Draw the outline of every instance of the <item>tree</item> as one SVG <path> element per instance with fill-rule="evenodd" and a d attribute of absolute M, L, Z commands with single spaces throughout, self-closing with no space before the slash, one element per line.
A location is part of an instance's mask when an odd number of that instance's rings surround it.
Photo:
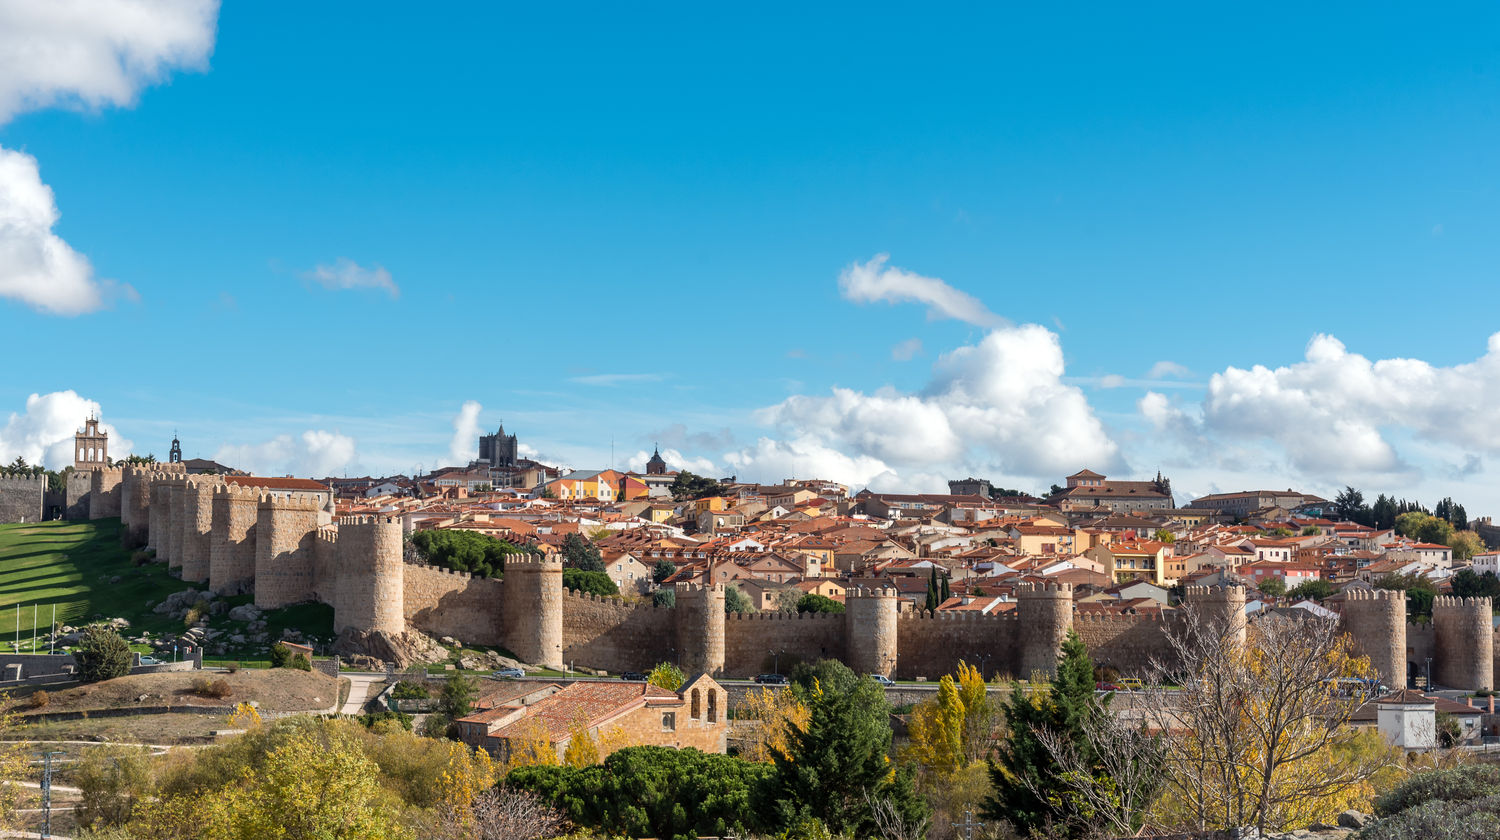
<path fill-rule="evenodd" d="M 904 757 L 920 766 L 922 774 L 934 777 L 939 781 L 951 775 L 966 763 L 963 742 L 965 709 L 956 683 L 951 675 L 944 675 L 940 680 L 937 696 L 916 705 L 909 719 L 909 743 Z"/>
<path fill-rule="evenodd" d="M 1278 526 L 1267 532 L 1269 536 L 1281 538 L 1290 537 L 1294 535 L 1292 530 L 1285 526 Z"/>
<path fill-rule="evenodd" d="M 563 585 L 566 589 L 603 596 L 611 596 L 620 594 L 618 588 L 614 581 L 603 571 L 585 571 L 575 568 L 563 568 Z"/>
<path fill-rule="evenodd" d="M 808 593 L 801 596 L 794 605 L 797 613 L 822 613 L 841 614 L 845 612 L 845 604 L 828 597 L 814 593 Z"/>
<path fill-rule="evenodd" d="M 1176 540 L 1176 536 L 1168 528 L 1158 528 L 1153 535 L 1153 540 L 1166 544 L 1174 544 Z"/>
<path fill-rule="evenodd" d="M 930 575 L 926 590 L 925 609 L 929 612 L 935 611 L 940 603 L 940 593 L 938 585 L 937 571 L 934 566 L 930 571 Z"/>
<path fill-rule="evenodd" d="M 670 487 L 673 498 L 678 501 L 695 500 L 720 495 L 723 491 L 723 485 L 716 480 L 697 475 L 684 469 L 677 476 Z"/>
<path fill-rule="evenodd" d="M 1393 528 L 1397 514 L 1396 503 L 1393 498 L 1388 497 L 1384 494 L 1380 494 L 1372 508 L 1372 527 L 1383 530 Z"/>
<path fill-rule="evenodd" d="M 417 531 L 411 535 L 412 545 L 422 560 L 433 565 L 483 577 L 498 578 L 503 576 L 504 563 L 506 556 L 521 553 L 522 549 L 511 543 L 472 531 L 447 529 Z"/>
<path fill-rule="evenodd" d="M 1321 529 L 1316 525 L 1308 525 L 1303 527 L 1300 533 L 1301 536 L 1316 536 L 1321 533 Z"/>
<path fill-rule="evenodd" d="M 134 658 L 128 644 L 116 631 L 104 624 L 94 624 L 86 628 L 79 643 L 74 650 L 74 657 L 80 681 L 86 683 L 97 682 L 127 675 Z"/>
<path fill-rule="evenodd" d="M 741 718 L 759 721 L 760 725 L 747 730 L 740 754 L 746 760 L 770 763 L 775 755 L 789 755 L 789 732 L 792 727 L 806 727 L 810 712 L 797 698 L 790 688 L 775 690 L 762 686 L 747 693 L 737 709 Z"/>
<path fill-rule="evenodd" d="M 1389 572 L 1374 581 L 1374 588 L 1402 591 L 1406 593 L 1407 612 L 1410 617 L 1430 619 L 1434 600 L 1437 593 L 1433 583 L 1420 575 L 1408 575 L 1404 576 Z"/>
<path fill-rule="evenodd" d="M 80 789 L 79 801 L 75 809 L 75 817 L 80 826 L 90 830 L 101 830 L 124 824 L 128 820 L 135 805 L 148 799 L 153 789 L 149 750 L 136 747 L 106 747 L 85 750 L 71 771 L 74 785 Z"/>
<path fill-rule="evenodd" d="M 1467 562 L 1476 554 L 1484 552 L 1486 547 L 1483 541 L 1476 532 L 1467 530 L 1454 533 L 1449 539 L 1447 543 L 1452 551 L 1452 559 L 1456 562 Z"/>
<path fill-rule="evenodd" d="M 1185 619 L 1166 631 L 1169 651 L 1149 668 L 1149 681 L 1157 685 L 1176 684 L 1177 690 L 1148 693 L 1143 707 L 1151 726 L 1166 734 L 1163 764 L 1167 771 L 1167 789 L 1158 807 L 1162 821 L 1200 832 L 1252 825 L 1262 834 L 1305 825 L 1322 814 L 1349 807 L 1348 794 L 1363 787 L 1388 761 L 1384 749 L 1370 750 L 1347 722 L 1368 699 L 1363 688 L 1348 692 L 1347 685 L 1363 686 L 1375 674 L 1367 658 L 1355 656 L 1353 643 L 1334 621 L 1267 616 L 1249 625 L 1240 614 L 1220 622 L 1189 608 Z"/>
<path fill-rule="evenodd" d="M 788 826 L 808 817 L 820 820 L 832 833 L 849 833 L 859 837 L 869 837 L 876 827 L 872 801 L 887 803 L 904 822 L 916 823 L 926 816 L 926 806 L 913 790 L 911 768 L 892 769 L 888 759 L 892 738 L 889 722 L 890 708 L 883 689 L 869 677 L 859 678 L 843 663 L 825 660 L 802 670 L 792 688 L 799 702 L 808 708 L 807 724 L 789 728 L 787 754 L 773 757 L 777 772 L 774 800 L 782 823 Z"/>
<path fill-rule="evenodd" d="M 1326 580 L 1319 578 L 1305 581 L 1292 589 L 1288 594 L 1294 598 L 1309 598 L 1320 601 L 1331 596 L 1334 592 L 1333 585 Z"/>
<path fill-rule="evenodd" d="M 664 608 L 674 608 L 676 600 L 675 595 L 675 589 L 669 588 L 656 589 L 652 594 L 652 602 L 654 606 Z"/>
<path fill-rule="evenodd" d="M 653 582 L 659 585 L 676 573 L 677 569 L 676 565 L 665 559 L 657 561 L 653 568 L 652 575 Z"/>
<path fill-rule="evenodd" d="M 600 760 L 598 742 L 590 732 L 587 719 L 580 714 L 573 722 L 570 728 L 569 741 L 563 756 L 563 764 L 575 768 L 583 768 L 598 764 Z"/>
<path fill-rule="evenodd" d="M 548 804 L 535 794 L 502 786 L 478 794 L 468 809 L 439 808 L 434 816 L 434 824 L 429 829 L 432 840 L 518 840 L 522 838 L 544 840 L 563 835 L 567 819 L 560 810 Z"/>
<path fill-rule="evenodd" d="M 674 692 L 678 691 L 686 681 L 686 676 L 680 668 L 672 663 L 663 662 L 654 667 L 646 679 L 648 683 Z"/>
<path fill-rule="evenodd" d="M 1361 524 L 1368 524 L 1371 511 L 1365 504 L 1362 492 L 1349 485 L 1335 497 L 1333 508 L 1334 515 L 1340 519 Z"/>
<path fill-rule="evenodd" d="M 1264 578 L 1258 582 L 1257 587 L 1261 593 L 1274 598 L 1279 597 L 1286 594 L 1287 590 L 1285 579 L 1276 575 L 1271 575 Z"/>
<path fill-rule="evenodd" d="M 1058 760 L 1068 756 L 1079 767 L 1089 768 L 1085 778 L 1071 779 L 1074 786 L 1102 787 L 1111 784 L 1088 736 L 1089 729 L 1105 712 L 1095 692 L 1094 667 L 1082 638 L 1070 630 L 1062 645 L 1057 672 L 1044 691 L 1027 692 L 1018 684 L 1012 684 L 1010 698 L 1004 707 L 1009 733 L 989 767 L 995 794 L 985 802 L 985 812 L 990 818 L 1008 820 L 1022 832 L 1042 830 L 1049 825 L 1061 825 L 1068 836 L 1081 836 L 1089 829 L 1075 814 L 1083 799 L 1054 796 L 1055 792 L 1068 789 L 1070 769 Z M 1135 802 L 1149 799 L 1145 791 L 1135 790 L 1125 800 Z M 1143 813 L 1132 813 L 1127 819 L 1139 826 Z M 1149 780 L 1145 774 L 1138 774 L 1135 783 L 1146 784 Z"/>
<path fill-rule="evenodd" d="M 737 586 L 729 585 L 725 587 L 725 613 L 747 613 L 754 612 L 755 608 L 748 597 Z"/>
<path fill-rule="evenodd" d="M 575 532 L 565 535 L 562 551 L 565 566 L 584 571 L 604 572 L 605 568 L 599 547 L 579 533 Z"/>
<path fill-rule="evenodd" d="M 1456 571 L 1451 579 L 1452 594 L 1458 597 L 1489 597 L 1493 599 L 1500 599 L 1500 580 L 1494 572 L 1487 571 L 1481 574 L 1476 573 L 1472 568 L 1464 568 Z"/>
<path fill-rule="evenodd" d="M 453 720 L 466 716 L 472 711 L 474 701 L 478 694 L 478 681 L 469 675 L 453 674 L 446 679 L 439 693 L 438 704 L 439 711 Z"/>

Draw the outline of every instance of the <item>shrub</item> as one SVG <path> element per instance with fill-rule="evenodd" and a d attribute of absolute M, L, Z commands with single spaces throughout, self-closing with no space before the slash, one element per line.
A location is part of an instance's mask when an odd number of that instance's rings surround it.
<path fill-rule="evenodd" d="M 201 676 L 195 678 L 192 683 L 192 692 L 199 696 L 209 698 L 224 698 L 232 695 L 232 689 L 226 680 L 222 679 L 214 680 Z"/>
<path fill-rule="evenodd" d="M 270 648 L 270 668 L 287 668 L 307 671 L 311 671 L 311 664 L 305 654 L 295 653 L 285 644 L 278 642 Z"/>
<path fill-rule="evenodd" d="M 50 696 L 46 690 L 39 690 L 32 695 L 30 699 L 30 707 L 34 709 L 41 709 L 46 707 L 50 701 Z"/>
<path fill-rule="evenodd" d="M 133 660 L 132 653 L 127 643 L 121 635 L 106 625 L 96 624 L 85 629 L 80 642 L 73 651 L 80 682 L 91 683 L 116 678 L 128 673 Z"/>
<path fill-rule="evenodd" d="M 430 697 L 430 690 L 425 682 L 413 680 L 401 680 L 395 686 L 391 695 L 393 699 L 425 699 Z"/>
<path fill-rule="evenodd" d="M 1500 794 L 1459 801 L 1431 800 L 1379 821 L 1359 834 L 1360 840 L 1410 840 L 1415 837 L 1424 840 L 1491 840 L 1500 835 Z"/>
<path fill-rule="evenodd" d="M 806 593 L 796 603 L 796 612 L 801 613 L 822 613 L 841 614 L 845 612 L 845 604 L 817 593 Z"/>
<path fill-rule="evenodd" d="M 373 730 L 379 724 L 388 721 L 394 722 L 393 724 L 407 731 L 411 731 L 413 727 L 413 719 L 411 715 L 393 711 L 387 710 L 376 713 L 362 714 L 356 718 L 362 726 Z"/>
<path fill-rule="evenodd" d="M 563 572 L 563 584 L 565 588 L 591 594 L 603 596 L 618 595 L 619 591 L 615 583 L 602 571 L 588 571 L 572 568 L 565 568 Z"/>
<path fill-rule="evenodd" d="M 659 588 L 652 593 L 652 602 L 654 606 L 664 608 L 675 608 L 676 599 L 675 596 L 675 590 L 671 588 Z"/>
<path fill-rule="evenodd" d="M 1463 767 L 1419 773 L 1375 801 L 1375 813 L 1380 816 L 1391 816 L 1433 801 L 1459 802 L 1500 795 L 1500 765 L 1474 765 Z"/>
<path fill-rule="evenodd" d="M 423 721 L 420 734 L 426 737 L 440 739 L 448 737 L 448 731 L 453 725 L 451 721 L 447 716 L 440 713 L 435 713 L 427 716 Z"/>
<path fill-rule="evenodd" d="M 131 561 L 133 565 L 137 567 L 144 566 L 152 562 L 155 557 L 155 552 L 150 550 L 138 550 L 131 553 Z"/>
<path fill-rule="evenodd" d="M 232 673 L 237 673 L 241 666 L 239 662 L 235 661 L 228 662 L 224 662 L 223 666 L 227 673 L 234 674 Z"/>

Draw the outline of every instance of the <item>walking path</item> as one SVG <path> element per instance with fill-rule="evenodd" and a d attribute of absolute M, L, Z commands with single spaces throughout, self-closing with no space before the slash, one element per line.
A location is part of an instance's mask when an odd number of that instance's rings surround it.
<path fill-rule="evenodd" d="M 362 713 L 364 705 L 368 699 L 370 686 L 384 681 L 385 675 L 351 674 L 342 675 L 350 681 L 350 690 L 346 701 L 340 711 L 346 715 L 357 715 Z"/>

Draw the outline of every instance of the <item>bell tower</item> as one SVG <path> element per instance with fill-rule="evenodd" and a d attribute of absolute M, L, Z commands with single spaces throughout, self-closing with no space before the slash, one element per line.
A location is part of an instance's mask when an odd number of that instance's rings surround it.
<path fill-rule="evenodd" d="M 182 463 L 182 451 L 180 441 L 174 431 L 174 437 L 171 443 L 169 455 L 169 463 Z"/>
<path fill-rule="evenodd" d="M 99 428 L 99 419 L 91 414 L 87 419 L 83 428 L 75 434 L 75 470 L 89 470 L 106 468 L 110 464 L 107 450 L 108 442 L 108 434 Z"/>

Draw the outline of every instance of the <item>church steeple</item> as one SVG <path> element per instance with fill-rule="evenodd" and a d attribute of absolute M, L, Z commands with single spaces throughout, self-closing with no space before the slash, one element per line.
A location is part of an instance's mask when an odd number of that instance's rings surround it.
<path fill-rule="evenodd" d="M 174 436 L 172 440 L 169 455 L 169 463 L 183 463 L 182 451 L 180 442 L 174 430 Z"/>
<path fill-rule="evenodd" d="M 651 475 L 662 475 L 666 473 L 666 463 L 659 451 L 659 443 L 654 448 L 653 454 L 646 464 L 646 474 Z"/>

